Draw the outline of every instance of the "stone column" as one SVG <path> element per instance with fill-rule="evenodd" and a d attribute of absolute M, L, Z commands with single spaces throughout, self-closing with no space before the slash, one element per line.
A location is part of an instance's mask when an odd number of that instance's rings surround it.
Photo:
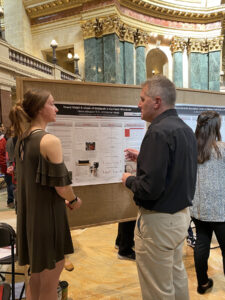
<path fill-rule="evenodd" d="M 124 82 L 126 84 L 134 84 L 134 47 L 133 43 L 127 42 L 125 40 L 124 45 Z"/>
<path fill-rule="evenodd" d="M 98 51 L 97 53 L 98 47 L 101 41 L 102 43 L 102 39 L 101 37 L 98 41 L 96 38 L 92 38 L 84 40 L 85 58 L 85 80 L 88 81 L 92 81 L 97 82 L 98 80 L 97 71 L 98 67 L 97 63 L 97 59 Z"/>
<path fill-rule="evenodd" d="M 5 127 L 10 127 L 10 121 L 8 116 L 12 105 L 11 96 L 11 91 L 8 87 L 6 91 L 4 88 L 3 90 L 1 86 L 0 89 L 0 123 L 3 123 Z"/>
<path fill-rule="evenodd" d="M 194 39 L 190 38 L 187 45 L 188 49 L 189 59 L 189 87 L 193 89 L 209 90 L 208 89 L 208 49 L 207 40 L 205 39 Z"/>
<path fill-rule="evenodd" d="M 119 66 L 120 60 L 120 53 L 116 50 L 120 48 L 118 35 L 114 34 L 110 34 L 103 37 L 103 64 L 104 68 L 103 73 L 104 71 L 103 77 L 103 81 L 105 82 L 116 83 L 120 83 L 120 77 L 121 77 L 119 72 L 120 70 Z"/>
<path fill-rule="evenodd" d="M 116 83 L 135 84 L 134 67 L 135 69 L 134 60 L 134 43 L 137 49 L 136 54 L 137 58 L 136 67 L 136 81 L 138 85 L 146 79 L 145 51 L 144 42 L 148 34 L 130 27 L 123 23 L 121 21 L 117 15 L 107 17 L 88 21 L 86 21 L 82 26 L 84 38 L 85 62 L 85 80 L 89 81 L 104 82 Z M 136 44 L 135 44 L 134 39 L 136 40 Z"/>
<path fill-rule="evenodd" d="M 145 56 L 147 41 L 147 35 L 144 33 L 137 30 L 135 36 L 134 36 L 136 51 L 136 85 L 139 85 L 145 81 L 146 81 L 146 60 Z"/>
<path fill-rule="evenodd" d="M 85 80 L 88 81 L 102 82 L 119 83 L 124 83 L 120 81 L 122 80 L 120 64 L 121 60 L 120 47 L 120 41 L 118 36 L 119 20 L 117 16 L 100 19 L 91 20 L 82 25 L 83 33 L 85 41 L 84 40 L 85 62 Z"/>
<path fill-rule="evenodd" d="M 223 44 L 223 38 L 224 37 L 220 36 L 208 41 L 209 55 L 209 90 L 213 90 L 218 91 L 220 90 L 220 65 L 221 55 Z"/>
<path fill-rule="evenodd" d="M 173 81 L 176 87 L 181 88 L 183 88 L 183 52 L 185 48 L 185 43 L 184 39 L 178 37 L 174 37 L 172 38 L 170 47 L 173 57 Z"/>

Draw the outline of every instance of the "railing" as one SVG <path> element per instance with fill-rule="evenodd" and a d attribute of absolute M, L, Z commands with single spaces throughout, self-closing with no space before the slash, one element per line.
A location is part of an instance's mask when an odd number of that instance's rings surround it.
<path fill-rule="evenodd" d="M 66 73 L 62 71 L 61 72 L 61 79 L 64 80 L 75 80 L 76 78 L 75 74 L 74 76 L 70 74 Z"/>
<path fill-rule="evenodd" d="M 9 49 L 9 59 L 23 65 L 25 65 L 29 67 L 44 73 L 51 75 L 53 74 L 53 68 L 50 66 L 40 61 L 22 53 L 18 51 L 11 49 Z"/>
<path fill-rule="evenodd" d="M 13 74 L 12 78 L 16 78 L 18 76 L 24 76 L 42 78 L 61 80 L 73 80 L 82 81 L 81 75 L 77 75 L 60 67 L 59 65 L 50 63 L 39 58 L 33 56 L 27 53 L 15 48 L 7 43 L 4 39 L 0 39 L 0 66 L 7 70 L 7 69 L 14 73 Z M 0 85 L 1 83 L 1 77 L 0 79 Z"/>

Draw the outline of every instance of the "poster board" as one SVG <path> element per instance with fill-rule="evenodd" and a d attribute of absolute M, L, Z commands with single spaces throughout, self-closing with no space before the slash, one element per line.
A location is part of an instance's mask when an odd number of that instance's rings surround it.
<path fill-rule="evenodd" d="M 132 220 L 136 219 L 137 209 L 132 199 L 132 192 L 119 183 L 114 183 L 78 186 L 74 187 L 75 192 L 83 201 L 82 207 L 78 210 L 68 212 L 69 223 L 71 228 L 80 228 Z M 53 80 L 25 78 L 17 78 L 17 100 L 21 100 L 25 91 L 31 88 L 39 88 L 51 91 L 56 103 L 77 103 L 99 105 L 119 105 L 136 106 L 139 100 L 139 96 L 141 88 L 140 86 L 122 85 L 98 83 L 71 81 Z M 225 106 L 225 96 L 223 93 L 185 89 L 177 89 L 177 103 L 192 104 Z"/>

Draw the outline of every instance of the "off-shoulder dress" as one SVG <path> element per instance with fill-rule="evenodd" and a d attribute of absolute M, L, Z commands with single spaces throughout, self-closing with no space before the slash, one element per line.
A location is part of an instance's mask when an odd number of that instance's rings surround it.
<path fill-rule="evenodd" d="M 17 142 L 15 156 L 16 154 L 17 191 L 17 247 L 18 261 L 20 265 L 30 265 L 30 269 L 32 273 L 38 273 L 46 269 L 54 269 L 55 263 L 63 259 L 65 254 L 73 253 L 73 246 L 68 223 L 65 204 L 65 200 L 58 195 L 54 186 L 63 186 L 71 184 L 71 182 L 67 168 L 63 162 L 58 164 L 52 163 L 43 157 L 40 152 L 40 143 L 43 136 L 48 133 L 43 130 L 36 130 L 23 140 Z"/>

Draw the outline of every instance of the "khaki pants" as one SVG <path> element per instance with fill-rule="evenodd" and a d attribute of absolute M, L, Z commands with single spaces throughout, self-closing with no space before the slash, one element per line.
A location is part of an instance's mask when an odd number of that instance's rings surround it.
<path fill-rule="evenodd" d="M 187 208 L 174 214 L 161 213 L 140 208 L 137 219 L 135 231 L 135 244 L 136 260 L 139 279 L 141 287 L 143 300 L 188 300 L 189 298 L 187 274 L 182 259 L 182 253 L 183 243 L 186 236 L 190 220 L 189 209 Z"/>

